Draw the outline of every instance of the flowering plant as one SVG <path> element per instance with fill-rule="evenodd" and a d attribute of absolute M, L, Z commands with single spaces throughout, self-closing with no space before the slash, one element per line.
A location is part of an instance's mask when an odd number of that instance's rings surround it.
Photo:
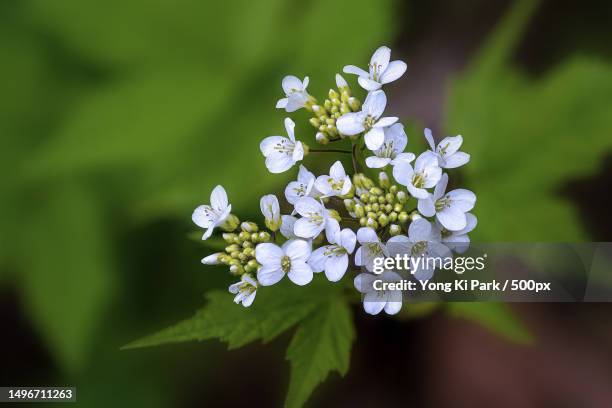
<path fill-rule="evenodd" d="M 340 281 L 352 266 L 364 268 L 354 279 L 354 286 L 363 295 L 363 303 L 366 313 L 377 314 L 384 310 L 388 314 L 398 313 L 402 306 L 401 293 L 372 290 L 373 275 L 371 265 L 374 258 L 391 251 L 391 243 L 408 249 L 411 256 L 427 254 L 449 255 L 451 250 L 464 251 L 470 238 L 466 235 L 476 227 L 476 217 L 470 213 L 477 198 L 470 190 L 458 189 L 447 192 L 448 175 L 445 171 L 469 163 L 470 155 L 461 151 L 462 136 L 446 137 L 436 145 L 430 129 L 423 131 L 431 149 L 417 155 L 405 151 L 409 139 L 398 117 L 383 116 L 388 101 L 382 86 L 401 78 L 407 67 L 403 61 L 390 61 L 391 50 L 383 45 L 374 52 L 367 71 L 352 65 L 344 66 L 344 73 L 357 74 L 359 85 L 368 92 L 362 104 L 340 73 L 336 75 L 336 89 L 329 89 L 328 98 L 321 103 L 307 92 L 309 77 L 286 76 L 281 82 L 285 95 L 275 106 L 290 113 L 303 108 L 313 114 L 309 122 L 315 129 L 314 141 L 324 146 L 346 139 L 350 139 L 352 150 L 311 148 L 295 136 L 295 124 L 291 118 L 284 118 L 286 136 L 269 136 L 262 140 L 260 147 L 267 168 L 272 173 L 288 172 L 308 155 L 319 153 L 347 154 L 352 158 L 348 174 L 341 160 L 334 161 L 327 174 L 316 176 L 300 163 L 297 178 L 285 187 L 285 200 L 294 208 L 287 214 L 281 214 L 279 200 L 274 194 L 261 197 L 260 205 L 265 221 L 265 229 L 250 221 L 242 222 L 233 214 L 223 186 L 216 186 L 210 197 L 210 205 L 200 205 L 193 213 L 193 223 L 206 230 L 202 239 L 208 239 L 216 228 L 223 230 L 223 238 L 228 244 L 224 251 L 207 256 L 201 261 L 205 264 L 224 264 L 240 280 L 229 287 L 235 302 L 247 307 L 252 306 L 258 292 L 287 278 L 295 285 L 308 285 L 316 274 L 322 272 L 330 282 Z M 396 281 L 402 278 L 390 269 L 379 276 L 384 281 Z M 423 269 L 414 272 L 417 279 L 429 279 L 434 271 Z M 370 179 L 364 172 L 369 169 L 379 173 Z M 359 157 L 367 155 L 363 163 Z"/>

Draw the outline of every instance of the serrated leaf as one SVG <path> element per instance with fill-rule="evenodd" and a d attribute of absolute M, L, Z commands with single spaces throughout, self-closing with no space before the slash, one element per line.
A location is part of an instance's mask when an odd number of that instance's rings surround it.
<path fill-rule="evenodd" d="M 329 289 L 323 287 L 319 284 L 313 284 L 308 287 L 300 287 L 284 281 L 281 285 L 259 289 L 254 304 L 249 308 L 245 308 L 232 302 L 232 295 L 223 291 L 214 291 L 207 294 L 207 304 L 192 317 L 159 332 L 128 344 L 124 348 L 128 349 L 191 341 L 198 341 L 215 338 L 228 343 L 229 348 L 237 348 L 259 339 L 266 342 L 271 340 L 294 325 L 315 309 L 320 302 L 323 294 L 329 293 Z"/>
<path fill-rule="evenodd" d="M 448 304 L 448 310 L 451 316 L 468 319 L 478 323 L 493 332 L 511 341 L 521 344 L 533 344 L 535 340 L 529 331 L 523 324 L 514 314 L 506 304 L 500 303 L 466 302 L 454 302 Z"/>
<path fill-rule="evenodd" d="M 291 363 L 291 372 L 290 383 L 286 401 L 286 407 L 302 407 L 317 385 L 325 380 L 331 371 L 336 371 L 341 375 L 345 375 L 349 366 L 351 346 L 355 336 L 351 311 L 343 297 L 330 297 L 326 302 L 318 307 L 308 318 L 301 322 L 287 350 L 287 358 Z"/>

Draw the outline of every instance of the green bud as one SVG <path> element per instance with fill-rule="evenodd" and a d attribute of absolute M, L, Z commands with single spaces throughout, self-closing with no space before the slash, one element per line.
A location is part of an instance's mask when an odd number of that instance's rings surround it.
<path fill-rule="evenodd" d="M 339 96 L 338 92 L 333 89 L 330 89 L 328 93 L 329 98 L 333 103 L 333 99 L 339 98 Z"/>
<path fill-rule="evenodd" d="M 280 227 L 281 223 L 281 219 L 280 218 L 277 220 L 271 219 L 267 219 L 267 217 L 265 220 L 265 224 L 268 229 L 275 232 L 276 230 L 277 232 Z"/>
<path fill-rule="evenodd" d="M 357 112 L 355 111 L 359 111 L 361 107 L 361 103 L 357 99 L 353 97 L 349 97 L 347 102 L 352 111 Z"/>
<path fill-rule="evenodd" d="M 380 188 L 376 187 L 373 187 L 369 189 L 370 194 L 377 196 L 381 195 L 383 192 Z"/>
<path fill-rule="evenodd" d="M 409 216 L 407 212 L 403 211 L 399 213 L 398 218 L 399 222 L 401 223 L 405 223 L 409 220 Z"/>
<path fill-rule="evenodd" d="M 327 98 L 324 102 L 324 106 L 326 110 L 329 110 L 331 108 L 332 104 L 332 102 L 328 99 Z"/>
<path fill-rule="evenodd" d="M 321 125 L 321 121 L 317 118 L 314 117 L 309 119 L 310 124 L 314 127 L 317 128 Z"/>
<path fill-rule="evenodd" d="M 239 264 L 232 264 L 230 267 L 230 273 L 234 274 L 235 275 L 240 275 L 244 273 L 245 272 L 243 267 Z"/>
<path fill-rule="evenodd" d="M 364 227 L 366 226 L 367 222 L 367 218 L 365 217 L 361 217 L 359 220 L 360 225 Z"/>
<path fill-rule="evenodd" d="M 264 231 L 260 231 L 258 235 L 258 241 L 261 242 L 268 242 L 271 240 L 271 236 L 268 232 Z"/>
<path fill-rule="evenodd" d="M 392 212 L 393 210 L 393 205 L 389 204 L 386 204 L 384 208 L 384 209 L 387 214 Z"/>
<path fill-rule="evenodd" d="M 397 212 L 394 211 L 389 214 L 389 218 L 390 222 L 396 222 L 398 218 L 398 216 Z"/>
<path fill-rule="evenodd" d="M 384 214 L 380 214 L 378 218 L 378 224 L 379 222 L 380 226 L 384 226 L 383 227 L 387 225 L 389 221 L 387 216 Z"/>
<path fill-rule="evenodd" d="M 390 193 L 385 194 L 385 198 L 386 202 L 392 204 L 394 202 L 395 198 L 395 197 L 392 193 L 388 192 Z"/>
<path fill-rule="evenodd" d="M 360 204 L 356 204 L 354 210 L 355 213 L 357 217 L 362 218 L 360 217 L 364 217 L 365 213 L 364 207 Z"/>
<path fill-rule="evenodd" d="M 238 259 L 241 254 L 241 252 L 239 251 L 234 251 L 230 253 L 230 256 L 235 259 Z"/>
<path fill-rule="evenodd" d="M 371 218 L 368 218 L 366 225 L 367 226 L 371 228 L 376 229 L 378 228 L 378 222 Z"/>
<path fill-rule="evenodd" d="M 341 217 L 339 213 L 335 210 L 334 209 L 330 209 L 329 211 L 328 209 L 328 214 L 330 217 L 335 219 L 340 222 L 341 221 Z"/>
<path fill-rule="evenodd" d="M 370 204 L 366 204 L 364 207 L 364 211 L 367 213 L 372 211 L 372 206 Z"/>
<path fill-rule="evenodd" d="M 411 212 L 409 216 L 411 221 L 414 221 L 423 217 L 415 210 L 416 211 Z"/>
<path fill-rule="evenodd" d="M 226 247 L 225 246 L 225 250 L 227 253 L 231 253 L 237 251 L 238 251 L 242 248 L 237 244 L 233 244 Z"/>
<path fill-rule="evenodd" d="M 395 195 L 398 191 L 398 186 L 396 185 L 391 185 L 389 189 L 389 191 L 390 193 Z"/>
<path fill-rule="evenodd" d="M 254 248 L 250 247 L 246 247 L 248 248 L 244 248 L 243 253 L 246 257 L 253 257 L 254 255 Z"/>
<path fill-rule="evenodd" d="M 247 268 L 251 270 L 251 271 L 255 271 L 257 270 L 259 266 L 258 262 L 254 259 L 252 259 L 248 261 L 245 267 L 245 269 Z"/>
<path fill-rule="evenodd" d="M 394 211 L 398 213 L 400 213 L 403 209 L 403 205 L 399 203 L 396 203 L 393 208 L 393 212 Z"/>
<path fill-rule="evenodd" d="M 399 203 L 404 204 L 405 204 L 408 198 L 406 192 L 404 191 L 398 191 L 396 195 L 396 198 Z"/>
<path fill-rule="evenodd" d="M 371 204 L 372 211 L 374 212 L 378 212 L 380 209 L 380 207 L 378 203 L 375 203 Z"/>
<path fill-rule="evenodd" d="M 350 91 L 347 86 L 347 88 L 346 90 L 342 90 L 342 92 L 340 96 L 341 101 L 346 104 L 351 96 Z"/>
<path fill-rule="evenodd" d="M 383 171 L 381 171 L 378 176 L 379 178 L 379 184 L 382 188 L 386 189 L 390 187 L 390 182 L 387 174 Z"/>
<path fill-rule="evenodd" d="M 360 200 L 365 203 L 368 203 L 370 198 L 369 194 L 368 193 L 364 193 L 360 195 Z"/>
<path fill-rule="evenodd" d="M 250 241 L 245 241 L 242 243 L 242 247 L 245 248 L 253 248 L 254 244 Z"/>
<path fill-rule="evenodd" d="M 386 202 L 386 201 L 385 197 L 381 195 L 380 197 L 379 195 L 377 200 L 379 204 L 385 204 Z"/>
<path fill-rule="evenodd" d="M 378 217 L 377 216 L 375 212 L 368 212 L 366 215 L 367 219 L 368 218 L 374 219 Z"/>
<path fill-rule="evenodd" d="M 325 145 L 329 143 L 329 139 L 328 138 L 325 134 L 321 132 L 317 132 L 317 133 L 315 138 L 318 143 Z"/>
<path fill-rule="evenodd" d="M 346 209 L 350 212 L 353 212 L 355 208 L 355 201 L 351 199 L 344 199 L 343 201 Z"/>
<path fill-rule="evenodd" d="M 339 111 L 339 107 L 335 105 L 333 106 L 332 106 L 331 110 L 330 110 L 332 114 L 338 113 Z"/>
<path fill-rule="evenodd" d="M 228 243 L 235 243 L 238 238 L 238 235 L 234 233 L 223 233 L 222 235 L 224 240 Z"/>
<path fill-rule="evenodd" d="M 341 114 L 343 115 L 347 113 L 351 112 L 351 110 L 347 103 L 346 104 L 345 102 L 340 105 L 340 109 L 339 109 Z"/>
<path fill-rule="evenodd" d="M 258 226 L 253 222 L 243 222 L 241 225 L 242 232 L 243 231 L 245 231 L 249 233 L 257 232 L 258 230 Z"/>
<path fill-rule="evenodd" d="M 239 218 L 232 214 L 230 214 L 226 219 L 220 226 L 220 228 L 227 232 L 231 232 L 235 230 L 237 230 L 236 229 L 240 223 Z"/>
<path fill-rule="evenodd" d="M 224 254 L 220 254 L 222 255 L 219 255 L 218 260 L 220 263 L 228 265 L 231 262 L 232 258 L 228 255 Z"/>
<path fill-rule="evenodd" d="M 242 262 L 246 262 L 248 258 L 248 256 L 243 252 L 238 255 L 238 259 Z"/>
<path fill-rule="evenodd" d="M 401 232 L 401 228 L 399 225 L 395 224 L 391 224 L 389 227 L 389 232 L 391 236 L 396 236 L 400 234 Z"/>
<path fill-rule="evenodd" d="M 319 115 L 325 110 L 319 105 L 313 105 L 312 107 L 312 111 L 316 114 Z"/>
<path fill-rule="evenodd" d="M 337 96 L 336 98 L 332 98 L 331 101 L 332 105 L 335 106 L 340 106 L 341 102 L 339 98 Z"/>

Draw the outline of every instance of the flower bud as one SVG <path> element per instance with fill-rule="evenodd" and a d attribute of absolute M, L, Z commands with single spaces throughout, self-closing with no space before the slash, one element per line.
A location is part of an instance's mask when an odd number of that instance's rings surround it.
<path fill-rule="evenodd" d="M 341 217 L 337 211 L 333 209 L 329 209 L 328 212 L 329 217 L 333 218 L 340 222 L 341 221 Z"/>
<path fill-rule="evenodd" d="M 324 106 L 326 110 L 329 110 L 331 108 L 332 104 L 332 102 L 328 99 L 327 98 L 324 102 Z"/>
<path fill-rule="evenodd" d="M 339 96 L 338 92 L 333 89 L 330 89 L 328 93 L 329 100 L 330 99 L 332 102 L 333 104 L 333 100 L 339 98 L 340 94 Z"/>
<path fill-rule="evenodd" d="M 255 243 L 260 242 L 259 239 L 259 233 L 252 233 L 249 239 L 253 242 Z"/>
<path fill-rule="evenodd" d="M 396 222 L 398 218 L 398 213 L 394 211 L 389 214 L 389 218 L 390 222 Z"/>
<path fill-rule="evenodd" d="M 343 115 L 347 113 L 351 112 L 351 110 L 347 103 L 342 103 L 339 109 L 341 114 Z"/>
<path fill-rule="evenodd" d="M 245 241 L 241 244 L 243 248 L 253 248 L 254 246 L 253 242 L 249 241 Z"/>
<path fill-rule="evenodd" d="M 258 231 L 258 226 L 253 222 L 243 222 L 241 225 L 242 232 L 243 231 L 245 231 L 249 233 L 256 232 Z"/>
<path fill-rule="evenodd" d="M 224 248 L 227 253 L 231 253 L 237 251 L 238 251 L 242 248 L 237 244 L 232 244 Z"/>
<path fill-rule="evenodd" d="M 230 267 L 230 273 L 234 274 L 235 275 L 240 275 L 244 273 L 245 272 L 243 267 L 239 264 L 232 264 Z"/>
<path fill-rule="evenodd" d="M 384 196 L 382 195 L 380 196 L 378 196 L 377 200 L 379 204 L 385 204 L 386 202 L 386 200 Z"/>
<path fill-rule="evenodd" d="M 317 133 L 315 138 L 318 143 L 325 145 L 329 143 L 329 139 L 328 138 L 325 134 L 321 132 L 317 132 Z"/>
<path fill-rule="evenodd" d="M 254 248 L 250 247 L 243 249 L 243 254 L 247 257 L 253 257 L 254 255 Z"/>
<path fill-rule="evenodd" d="M 390 182 L 387 174 L 383 171 L 381 171 L 378 176 L 379 178 L 379 184 L 382 188 L 386 189 L 390 187 Z"/>
<path fill-rule="evenodd" d="M 368 218 L 366 225 L 366 226 L 371 228 L 376 229 L 378 228 L 378 224 L 374 219 L 370 218 Z"/>
<path fill-rule="evenodd" d="M 389 189 L 389 192 L 394 195 L 398 192 L 398 186 L 394 184 L 395 185 L 391 185 Z"/>
<path fill-rule="evenodd" d="M 221 254 L 218 258 L 219 262 L 226 265 L 231 264 L 229 263 L 233 260 L 232 259 L 229 255 L 225 254 Z"/>
<path fill-rule="evenodd" d="M 384 210 L 387 214 L 392 212 L 393 210 L 393 205 L 389 204 L 387 204 L 384 206 Z"/>
<path fill-rule="evenodd" d="M 391 224 L 389 227 L 389 234 L 392 236 L 396 236 L 400 234 L 401 232 L 401 228 L 399 225 L 395 224 Z"/>
<path fill-rule="evenodd" d="M 403 211 L 399 213 L 398 218 L 399 222 L 401 223 L 405 223 L 409 220 L 409 216 L 407 212 Z"/>
<path fill-rule="evenodd" d="M 381 195 L 382 194 L 382 190 L 380 188 L 376 187 L 373 187 L 369 189 L 370 194 L 377 196 Z"/>
<path fill-rule="evenodd" d="M 216 265 L 220 263 L 220 257 L 224 254 L 220 253 L 216 253 L 209 255 L 202 259 L 200 263 L 207 265 Z"/>
<path fill-rule="evenodd" d="M 338 96 L 335 98 L 331 98 L 332 107 L 333 106 L 340 106 L 341 102 L 339 98 L 339 95 L 335 94 Z"/>
<path fill-rule="evenodd" d="M 236 243 L 237 239 L 238 239 L 238 235 L 234 233 L 223 233 L 222 236 L 224 240 L 228 243 Z"/>
<path fill-rule="evenodd" d="M 409 216 L 411 221 L 414 221 L 423 217 L 415 210 L 416 211 L 411 212 Z"/>
<path fill-rule="evenodd" d="M 343 201 L 346 209 L 350 212 L 353 212 L 355 208 L 355 201 L 351 199 L 344 199 Z"/>
<path fill-rule="evenodd" d="M 367 213 L 372 211 L 372 206 L 369 204 L 368 204 L 364 206 L 364 211 Z"/>
<path fill-rule="evenodd" d="M 390 193 L 385 194 L 385 199 L 387 203 L 391 204 L 395 201 L 395 197 L 392 193 L 388 192 Z"/>
<path fill-rule="evenodd" d="M 227 232 L 231 232 L 235 230 L 237 230 L 236 229 L 240 223 L 238 217 L 232 214 L 229 214 L 227 218 L 225 220 L 220 226 L 220 228 Z"/>
<path fill-rule="evenodd" d="M 335 79 L 337 88 L 341 93 L 349 90 L 349 88 L 348 84 L 344 78 L 339 74 L 336 74 Z"/>
<path fill-rule="evenodd" d="M 378 212 L 380 209 L 380 207 L 378 203 L 375 203 L 371 204 L 372 211 L 374 212 Z"/>
<path fill-rule="evenodd" d="M 403 209 L 403 205 L 398 203 L 396 203 L 393 208 L 393 212 L 394 211 L 398 213 L 400 213 Z"/>
<path fill-rule="evenodd" d="M 309 119 L 310 124 L 314 127 L 317 128 L 321 125 L 321 121 L 318 118 L 314 117 Z"/>
<path fill-rule="evenodd" d="M 364 208 L 361 204 L 356 204 L 354 210 L 355 213 L 357 217 L 362 218 L 360 217 L 364 217 L 365 213 Z"/>
<path fill-rule="evenodd" d="M 389 221 L 387 216 L 384 214 L 380 214 L 378 218 L 378 223 L 383 227 L 387 225 Z"/>
<path fill-rule="evenodd" d="M 352 97 L 350 97 L 347 102 L 352 111 L 356 112 L 360 110 L 361 107 L 361 103 L 356 98 Z"/>
<path fill-rule="evenodd" d="M 396 195 L 396 198 L 399 203 L 404 204 L 406 203 L 408 197 L 405 191 L 398 191 Z"/>
<path fill-rule="evenodd" d="M 365 227 L 367 224 L 367 220 L 369 220 L 365 217 L 361 217 L 359 220 L 360 225 L 363 227 Z"/>
<path fill-rule="evenodd" d="M 271 236 L 268 232 L 264 231 L 260 231 L 258 235 L 258 241 L 261 242 L 268 242 L 271 240 Z"/>
<path fill-rule="evenodd" d="M 320 115 L 323 111 L 323 107 L 322 107 L 319 105 L 313 105 L 312 108 L 312 110 L 315 114 Z"/>

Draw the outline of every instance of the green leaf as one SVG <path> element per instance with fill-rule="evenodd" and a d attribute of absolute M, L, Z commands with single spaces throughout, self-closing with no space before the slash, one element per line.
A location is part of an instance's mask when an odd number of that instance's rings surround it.
<path fill-rule="evenodd" d="M 26 218 L 22 220 L 23 232 L 16 237 L 19 241 L 19 266 L 25 268 L 18 281 L 26 301 L 26 308 L 38 328 L 46 338 L 53 354 L 68 371 L 75 372 L 83 368 L 89 355 L 92 338 L 113 294 L 115 279 L 110 258 L 109 238 L 96 196 L 79 183 L 73 181 L 47 186 L 46 196 L 39 196 L 35 206 L 30 207 Z M 37 194 L 45 192 L 41 187 Z"/>
<path fill-rule="evenodd" d="M 529 331 L 510 309 L 507 304 L 499 303 L 465 302 L 454 302 L 448 304 L 448 310 L 451 316 L 468 319 L 478 323 L 493 332 L 507 339 L 516 343 L 529 345 L 534 343 L 535 339 Z"/>
<path fill-rule="evenodd" d="M 325 380 L 331 371 L 337 371 L 340 375 L 344 376 L 348 370 L 350 358 L 350 351 L 355 335 L 351 312 L 344 298 L 338 297 L 330 297 L 325 303 L 317 307 L 317 310 L 301 323 L 291 342 L 287 351 L 287 357 L 292 366 L 289 388 L 286 403 L 287 407 L 301 407 L 306 401 L 317 385 Z"/>
<path fill-rule="evenodd" d="M 307 287 L 299 287 L 288 282 L 284 282 L 273 287 L 259 289 L 254 304 L 249 308 L 245 308 L 232 302 L 232 295 L 224 291 L 214 291 L 207 294 L 208 303 L 192 317 L 159 332 L 128 344 L 124 348 L 128 349 L 191 341 L 198 341 L 216 338 L 227 343 L 230 349 L 240 347 L 259 339 L 265 342 L 269 341 L 294 325 L 317 307 L 322 295 L 330 292 L 319 284 L 312 284 Z"/>
<path fill-rule="evenodd" d="M 565 183 L 576 178 L 586 177 L 596 172 L 604 155 L 612 149 L 612 138 L 608 135 L 612 124 L 612 107 L 609 96 L 612 92 L 612 65 L 581 56 L 572 57 L 538 78 L 529 78 L 510 65 L 513 48 L 525 27 L 534 8 L 535 1 L 518 1 L 468 70 L 454 81 L 451 91 L 446 129 L 453 134 L 460 133 L 464 135 L 464 149 L 472 154 L 472 161 L 465 168 L 468 184 L 479 196 L 475 212 L 480 221 L 473 238 L 489 241 L 554 241 L 569 242 L 585 239 L 585 234 L 575 206 L 559 193 Z"/>

